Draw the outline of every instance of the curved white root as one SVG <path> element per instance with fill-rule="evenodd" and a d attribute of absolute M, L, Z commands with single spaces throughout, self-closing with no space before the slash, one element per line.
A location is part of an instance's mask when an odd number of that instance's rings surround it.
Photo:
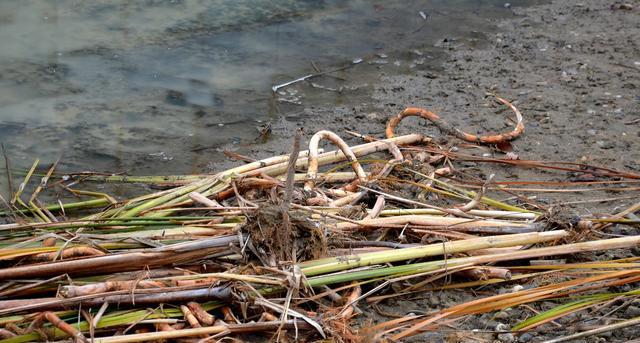
<path fill-rule="evenodd" d="M 358 180 L 362 182 L 366 181 L 366 174 L 357 159 L 355 155 L 348 145 L 337 135 L 331 131 L 323 130 L 314 134 L 311 139 L 309 145 L 309 155 L 307 177 L 308 180 L 305 184 L 304 188 L 308 191 L 313 190 L 318 171 L 318 146 L 321 139 L 327 139 L 336 145 L 344 154 L 350 162 L 352 167 L 356 174 Z"/>

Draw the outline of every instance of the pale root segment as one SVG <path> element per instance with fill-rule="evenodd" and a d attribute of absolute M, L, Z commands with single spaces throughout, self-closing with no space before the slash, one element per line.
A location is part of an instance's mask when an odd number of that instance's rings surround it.
<path fill-rule="evenodd" d="M 315 185 L 314 181 L 317 177 L 318 169 L 318 147 L 321 139 L 327 139 L 336 145 L 344 154 L 351 165 L 359 181 L 363 182 L 366 181 L 366 174 L 350 147 L 337 135 L 331 131 L 323 130 L 313 135 L 309 144 L 309 159 L 307 176 L 308 180 L 305 184 L 305 190 L 309 191 L 313 189 Z"/>

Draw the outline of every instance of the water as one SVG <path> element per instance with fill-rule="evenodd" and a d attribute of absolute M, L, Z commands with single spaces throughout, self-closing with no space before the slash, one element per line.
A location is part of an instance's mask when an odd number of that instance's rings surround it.
<path fill-rule="evenodd" d="M 27 168 L 37 156 L 44 162 L 52 162 L 61 156 L 61 170 L 92 170 L 146 174 L 197 173 L 223 158 L 221 149 L 256 144 L 257 127 L 270 120 L 276 120 L 303 105 L 329 106 L 365 100 L 373 68 L 383 68 L 391 73 L 412 72 L 410 49 L 421 48 L 429 58 L 421 63 L 437 64 L 438 49 L 433 44 L 449 36 L 482 42 L 482 33 L 492 29 L 487 18 L 512 15 L 502 1 L 389 1 L 197 0 L 145 1 L 115 0 L 91 1 L 61 0 L 53 1 L 0 1 L 0 141 L 4 142 L 15 167 Z M 274 95 L 270 87 L 313 72 L 311 61 L 325 70 L 343 65 L 356 58 L 365 58 L 365 62 L 339 74 L 345 81 L 326 77 L 326 84 L 351 86 L 360 90 L 351 96 L 309 87 L 302 100 L 294 94 Z M 539 1 L 519 1 L 512 4 L 523 5 Z M 425 22 L 420 11 L 429 16 Z"/>

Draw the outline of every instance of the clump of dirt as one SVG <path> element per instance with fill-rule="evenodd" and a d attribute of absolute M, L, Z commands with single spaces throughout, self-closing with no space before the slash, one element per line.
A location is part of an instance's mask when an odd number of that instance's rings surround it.
<path fill-rule="evenodd" d="M 253 215 L 249 215 L 242 232 L 250 238 L 250 249 L 266 265 L 276 266 L 281 263 L 300 261 L 319 258 L 327 255 L 327 240 L 322 229 L 307 219 L 307 215 L 298 211 L 285 211 L 283 206 L 275 204 L 264 204 Z"/>

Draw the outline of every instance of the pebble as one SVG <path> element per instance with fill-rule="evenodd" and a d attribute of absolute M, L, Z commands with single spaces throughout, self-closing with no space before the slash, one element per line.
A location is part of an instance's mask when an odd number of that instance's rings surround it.
<path fill-rule="evenodd" d="M 625 311 L 625 316 L 628 316 L 626 317 L 631 318 L 640 317 L 640 307 L 631 305 Z"/>
<path fill-rule="evenodd" d="M 366 117 L 370 120 L 374 120 L 379 118 L 380 117 L 378 113 L 374 112 L 369 112 L 371 113 L 366 114 Z"/>
<path fill-rule="evenodd" d="M 523 342 L 521 343 L 529 342 L 533 339 L 533 335 L 529 333 L 524 333 L 519 337 L 518 342 Z"/>
<path fill-rule="evenodd" d="M 614 145 L 612 141 L 596 141 L 596 144 L 602 149 L 610 149 L 614 148 Z"/>
<path fill-rule="evenodd" d="M 509 331 L 510 329 L 511 328 L 507 325 L 503 323 L 499 323 L 495 326 L 495 330 L 498 331 Z M 506 313 L 504 311 L 500 313 Z M 498 316 L 494 316 L 495 319 Z"/>
<path fill-rule="evenodd" d="M 515 342 L 515 336 L 511 333 L 504 333 L 498 335 L 498 340 L 502 342 Z"/>
<path fill-rule="evenodd" d="M 596 130 L 592 129 L 588 129 L 590 130 L 587 130 L 587 133 L 590 135 L 596 135 Z"/>

